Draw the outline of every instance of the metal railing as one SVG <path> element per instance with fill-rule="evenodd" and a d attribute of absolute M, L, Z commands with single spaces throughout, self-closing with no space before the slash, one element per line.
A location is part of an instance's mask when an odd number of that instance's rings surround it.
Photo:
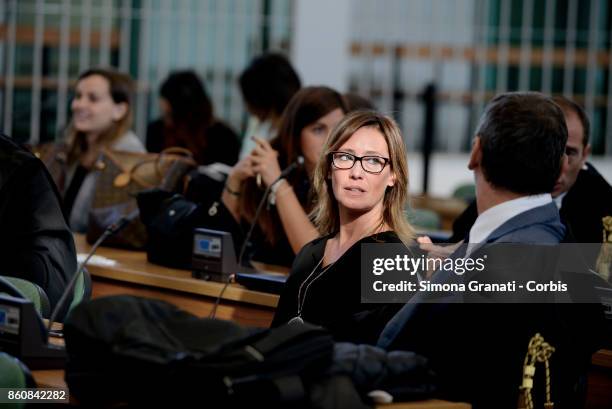
<path fill-rule="evenodd" d="M 266 49 L 288 51 L 290 42 L 292 2 L 287 0 L 0 0 L 0 110 L 2 131 L 20 140 L 36 144 L 39 140 L 59 138 L 70 117 L 69 106 L 72 85 L 79 72 L 94 66 L 112 66 L 131 74 L 137 83 L 135 131 L 143 139 L 147 122 L 158 114 L 157 93 L 160 84 L 171 70 L 191 68 L 199 73 L 204 81 L 217 115 L 239 130 L 242 125 L 244 111 L 236 80 L 240 72 L 252 57 Z"/>
<path fill-rule="evenodd" d="M 354 28 L 351 49 L 351 89 L 373 99 L 381 110 L 392 111 L 400 98 L 401 112 L 393 112 L 404 128 L 409 148 L 418 149 L 422 146 L 423 108 L 418 96 L 428 83 L 436 84 L 440 111 L 436 125 L 437 137 L 436 150 L 458 152 L 468 148 L 478 119 L 487 100 L 496 93 L 517 90 L 532 90 L 552 94 L 562 94 L 583 104 L 592 122 L 591 141 L 596 154 L 612 155 L 612 70 L 610 16 L 612 12 L 612 3 L 608 0 L 524 0 L 519 2 L 508 0 L 413 0 L 405 2 L 397 0 L 381 2 L 373 0 L 355 0 L 352 19 Z"/>

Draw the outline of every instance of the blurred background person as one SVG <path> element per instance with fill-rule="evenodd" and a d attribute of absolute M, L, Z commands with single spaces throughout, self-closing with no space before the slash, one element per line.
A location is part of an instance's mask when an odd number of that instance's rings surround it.
<path fill-rule="evenodd" d="M 146 144 L 148 152 L 160 152 L 164 149 L 172 147 L 182 147 L 191 151 L 196 161 L 202 166 L 216 162 L 221 162 L 232 166 L 236 163 L 240 146 L 237 134 L 223 122 L 215 117 L 212 104 L 203 84 L 194 71 L 177 71 L 170 74 L 161 85 L 159 105 L 163 117 L 149 124 L 147 129 Z"/>
<path fill-rule="evenodd" d="M 158 116 L 159 88 L 170 72 L 190 68 L 202 76 L 216 116 L 244 136 L 251 102 L 238 78 L 265 55 L 287 56 L 294 83 L 324 85 L 369 99 L 381 112 L 390 113 L 406 133 L 411 133 L 405 144 L 411 153 L 412 191 L 415 195 L 414 205 L 438 214 L 441 220 L 427 221 L 428 228 L 450 230 L 453 220 L 474 197 L 471 174 L 465 167 L 473 131 L 488 96 L 505 91 L 529 90 L 568 97 L 582 105 L 591 121 L 589 161 L 609 183 L 612 179 L 612 100 L 608 59 L 597 59 L 598 52 L 610 54 L 612 43 L 595 41 L 610 30 L 610 9 L 598 0 L 551 2 L 514 2 L 495 0 L 444 2 L 445 7 L 433 7 L 429 0 L 414 0 L 377 8 L 375 0 L 351 0 L 332 5 L 322 0 L 302 1 L 280 0 L 261 6 L 215 0 L 208 2 L 170 2 L 158 0 L 127 3 L 121 18 L 106 18 L 107 8 L 79 6 L 56 9 L 57 18 L 49 19 L 35 0 L 10 1 L 4 12 L 16 29 L 62 30 L 67 20 L 70 28 L 82 23 L 84 31 L 78 48 L 65 35 L 50 43 L 39 43 L 36 36 L 26 38 L 6 36 L 0 55 L 6 66 L 1 74 L 0 121 L 4 133 L 33 145 L 53 140 L 67 124 L 69 88 L 79 74 L 93 64 L 111 65 L 129 73 L 139 82 L 134 127 L 136 134 L 145 139 L 147 124 Z M 262 88 L 264 97 L 275 92 L 265 81 L 266 76 L 288 83 L 287 77 L 267 68 L 251 88 Z M 275 136 L 277 132 L 247 131 L 242 158 L 254 148 L 249 137 L 253 134 Z M 490 49 L 489 60 L 477 50 Z M 439 202 L 454 196 L 457 201 L 443 203 Z M 265 120 L 267 113 L 256 113 Z M 535 53 L 543 58 L 528 58 Z"/>
<path fill-rule="evenodd" d="M 567 228 L 566 241 L 581 243 L 602 243 L 604 229 L 603 218 L 612 214 L 612 187 L 587 160 L 591 150 L 591 146 L 589 142 L 590 122 L 583 108 L 575 102 L 562 96 L 557 96 L 552 99 L 563 111 L 568 131 L 568 137 L 565 152 L 568 158 L 568 167 L 564 169 L 556 183 L 552 192 L 552 196 L 559 210 L 562 221 Z M 475 199 L 470 205 L 455 221 L 453 225 L 453 234 L 449 241 L 457 242 L 463 239 L 471 228 L 478 216 Z"/>
<path fill-rule="evenodd" d="M 126 151 L 146 152 L 142 142 L 131 130 L 132 120 L 132 105 L 133 83 L 131 78 L 126 74 L 111 70 L 95 68 L 84 72 L 79 76 L 75 88 L 75 95 L 71 104 L 72 118 L 68 131 L 67 177 L 64 193 L 64 209 L 69 218 L 70 228 L 76 232 L 85 232 L 87 228 L 89 212 L 94 196 L 96 177 L 92 170 L 103 148 Z"/>
<path fill-rule="evenodd" d="M 27 150 L 5 136 L 0 135 L 0 258 L 2 262 L 0 269 L 0 275 L 12 276 L 32 282 L 40 286 L 48 297 L 51 309 L 55 307 L 77 267 L 75 248 L 72 235 L 62 212 L 59 194 L 54 183 L 42 162 L 36 158 Z M 68 303 L 58 316 L 63 317 Z"/>
<path fill-rule="evenodd" d="M 554 188 L 552 195 L 559 209 L 561 218 L 568 230 L 570 240 L 581 243 L 600 243 L 603 239 L 604 224 L 602 219 L 606 216 L 612 215 L 612 186 L 608 183 L 591 163 L 587 162 L 592 149 L 590 142 L 590 122 L 584 109 L 575 102 L 562 96 L 555 96 L 552 100 L 559 105 L 564 113 L 568 132 L 568 140 L 566 146 L 566 154 L 568 158 L 568 170 L 561 174 Z"/>
<path fill-rule="evenodd" d="M 264 140 L 269 140 L 276 136 L 280 128 L 281 115 L 294 94 L 301 88 L 300 78 L 287 58 L 280 54 L 274 53 L 267 53 L 254 58 L 241 74 L 239 78 L 239 85 L 246 108 L 250 116 L 246 131 L 243 137 L 240 158 L 246 157 L 255 147 L 255 143 L 250 137 L 255 136 Z"/>
<path fill-rule="evenodd" d="M 252 152 L 237 164 L 229 175 L 222 197 L 222 201 L 237 221 L 252 222 L 265 188 L 280 176 L 282 169 L 297 161 L 299 156 L 303 156 L 304 164 L 276 184 L 271 195 L 275 199 L 262 211 L 257 220 L 258 229 L 254 233 L 252 240 L 251 258 L 283 265 L 291 265 L 295 254 L 307 243 L 318 237 L 318 232 L 308 217 L 308 213 L 313 206 L 312 199 L 309 193 L 314 170 L 328 135 L 345 114 L 346 110 L 345 102 L 339 93 L 327 87 L 306 87 L 298 92 L 292 99 L 283 114 L 277 137 L 270 142 L 257 138 L 253 141 L 257 144 Z M 255 176 L 259 172 L 264 185 L 258 187 Z"/>

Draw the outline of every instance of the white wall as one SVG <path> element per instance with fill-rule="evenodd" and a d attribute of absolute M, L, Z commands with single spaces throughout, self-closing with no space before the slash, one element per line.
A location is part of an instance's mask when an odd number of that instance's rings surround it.
<path fill-rule="evenodd" d="M 468 154 L 437 153 L 432 155 L 430 166 L 429 195 L 444 197 L 450 196 L 455 188 L 459 185 L 465 183 L 473 183 L 473 174 L 467 167 L 469 156 Z M 409 189 L 412 194 L 420 194 L 422 190 L 422 156 L 420 153 L 408 151 L 409 177 Z M 602 175 L 609 183 L 612 183 L 612 162 L 607 157 L 601 156 L 591 156 L 588 160 Z"/>
<path fill-rule="evenodd" d="M 292 46 L 292 61 L 301 78 L 304 85 L 327 85 L 341 92 L 345 92 L 348 86 L 349 62 L 349 25 L 351 0 L 297 0 L 295 4 L 294 25 L 294 34 Z"/>

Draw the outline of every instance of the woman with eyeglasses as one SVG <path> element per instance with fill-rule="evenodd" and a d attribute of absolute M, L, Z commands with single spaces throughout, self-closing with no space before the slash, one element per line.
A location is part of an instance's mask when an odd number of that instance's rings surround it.
<path fill-rule="evenodd" d="M 405 146 L 398 125 L 390 118 L 373 111 L 358 111 L 348 115 L 334 130 L 326 143 L 314 174 L 313 187 L 316 199 L 316 204 L 311 215 L 321 237 L 305 245 L 297 256 L 278 305 L 272 326 L 277 326 L 287 322 L 308 322 L 326 327 L 337 341 L 346 341 L 358 343 L 375 343 L 385 324 L 402 304 L 362 304 L 360 282 L 361 243 L 413 243 L 414 231 L 406 219 L 404 209 L 408 194 L 408 171 Z"/>

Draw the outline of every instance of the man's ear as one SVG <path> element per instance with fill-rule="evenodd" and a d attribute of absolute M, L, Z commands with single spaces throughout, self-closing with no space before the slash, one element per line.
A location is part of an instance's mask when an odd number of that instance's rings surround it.
<path fill-rule="evenodd" d="M 591 146 L 590 144 L 586 144 L 588 145 L 583 149 L 582 162 L 582 166 L 584 166 L 587 159 L 591 152 Z"/>
<path fill-rule="evenodd" d="M 468 164 L 468 169 L 473 170 L 480 165 L 482 158 L 482 150 L 480 137 L 477 135 L 474 139 L 470 156 Z"/>
<path fill-rule="evenodd" d="M 122 119 L 127 113 L 128 109 L 128 107 L 127 103 L 123 102 L 116 104 L 113 106 L 112 118 L 114 121 L 118 121 Z"/>
<path fill-rule="evenodd" d="M 561 167 L 559 175 L 563 175 L 568 172 L 569 166 L 569 158 L 567 154 L 565 153 L 564 152 L 561 158 Z"/>

